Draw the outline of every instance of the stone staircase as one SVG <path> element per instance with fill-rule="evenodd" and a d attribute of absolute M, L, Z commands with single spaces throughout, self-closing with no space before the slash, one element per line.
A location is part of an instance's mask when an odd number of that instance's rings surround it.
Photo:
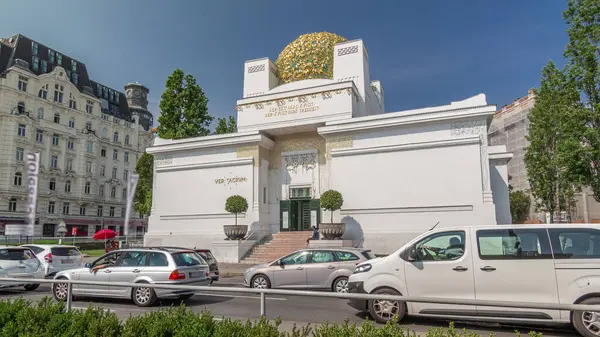
<path fill-rule="evenodd" d="M 306 239 L 312 236 L 312 231 L 299 231 L 297 232 L 282 232 L 273 234 L 270 240 L 255 246 L 251 251 L 240 263 L 257 264 L 270 262 L 297 250 L 306 248 Z"/>

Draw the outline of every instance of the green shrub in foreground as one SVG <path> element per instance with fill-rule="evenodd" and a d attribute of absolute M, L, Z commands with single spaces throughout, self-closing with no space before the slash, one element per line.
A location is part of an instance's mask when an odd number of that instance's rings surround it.
<path fill-rule="evenodd" d="M 281 320 L 269 321 L 264 318 L 254 322 L 249 319 L 245 322 L 229 319 L 215 320 L 209 312 L 195 313 L 183 306 L 150 312 L 143 315 L 128 318 L 124 323 L 115 314 L 99 308 L 90 307 L 86 310 L 77 310 L 65 312 L 63 303 L 54 303 L 49 297 L 35 304 L 20 298 L 13 301 L 9 300 L 0 300 L 0 337 L 118 337 L 258 337 L 409 337 L 418 336 L 415 332 L 404 328 L 395 321 L 381 326 L 368 321 L 360 325 L 350 324 L 347 319 L 344 324 L 324 324 L 299 328 L 295 327 L 291 333 L 278 331 Z M 476 337 L 481 335 L 474 333 L 469 333 L 464 330 L 456 330 L 451 323 L 449 328 L 431 328 L 423 337 Z M 542 337 L 540 333 L 530 332 L 529 337 Z M 516 337 L 521 336 L 517 332 Z"/>

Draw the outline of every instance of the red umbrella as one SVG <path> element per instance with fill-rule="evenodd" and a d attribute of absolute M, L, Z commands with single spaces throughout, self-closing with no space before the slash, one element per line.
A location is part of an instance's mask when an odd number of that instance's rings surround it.
<path fill-rule="evenodd" d="M 100 240 L 104 240 L 111 239 L 117 236 L 117 233 L 113 230 L 108 229 L 104 229 L 99 231 L 94 234 L 93 239 Z"/>

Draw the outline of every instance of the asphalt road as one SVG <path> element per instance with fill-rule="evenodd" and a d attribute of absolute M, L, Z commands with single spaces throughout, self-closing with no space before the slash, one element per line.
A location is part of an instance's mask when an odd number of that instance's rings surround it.
<path fill-rule="evenodd" d="M 272 319 L 279 317 L 284 321 L 281 328 L 291 330 L 294 324 L 298 326 L 326 322 L 343 323 L 347 317 L 351 323 L 355 322 L 359 324 L 365 321 L 366 316 L 357 312 L 346 304 L 347 300 L 328 298 L 314 298 L 303 296 L 269 296 L 267 300 L 267 318 Z M 245 320 L 249 318 L 260 318 L 260 295 L 229 294 L 204 292 L 200 292 L 186 302 L 187 306 L 196 313 L 207 309 L 216 317 L 230 317 Z M 492 331 L 497 336 L 515 337 L 514 330 L 519 330 L 523 335 L 532 330 L 538 331 L 549 337 L 575 336 L 576 332 L 569 328 L 517 327 L 492 324 L 456 323 L 457 328 L 464 328 L 487 337 Z M 90 304 L 105 308 L 117 314 L 120 318 L 125 319 L 132 315 L 139 315 L 152 310 L 157 310 L 174 305 L 179 305 L 178 301 L 165 301 L 152 308 L 140 308 L 125 300 L 101 299 L 78 299 L 72 303 L 74 309 L 86 309 Z M 37 290 L 30 293 L 18 288 L 0 291 L 0 298 L 16 297 L 21 296 L 33 301 L 37 301 L 47 296 L 51 296 L 50 285 L 43 285 Z M 418 333 L 424 333 L 431 327 L 448 327 L 448 322 L 417 318 L 405 318 L 401 324 Z M 238 286 L 242 279 L 237 278 L 229 278 L 215 284 L 219 286 Z"/>

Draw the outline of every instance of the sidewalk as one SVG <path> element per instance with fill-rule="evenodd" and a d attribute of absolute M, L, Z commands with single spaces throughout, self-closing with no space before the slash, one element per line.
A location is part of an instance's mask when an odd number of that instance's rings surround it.
<path fill-rule="evenodd" d="M 246 269 L 250 268 L 253 264 L 235 263 L 219 263 L 219 272 L 221 277 L 243 276 Z"/>

